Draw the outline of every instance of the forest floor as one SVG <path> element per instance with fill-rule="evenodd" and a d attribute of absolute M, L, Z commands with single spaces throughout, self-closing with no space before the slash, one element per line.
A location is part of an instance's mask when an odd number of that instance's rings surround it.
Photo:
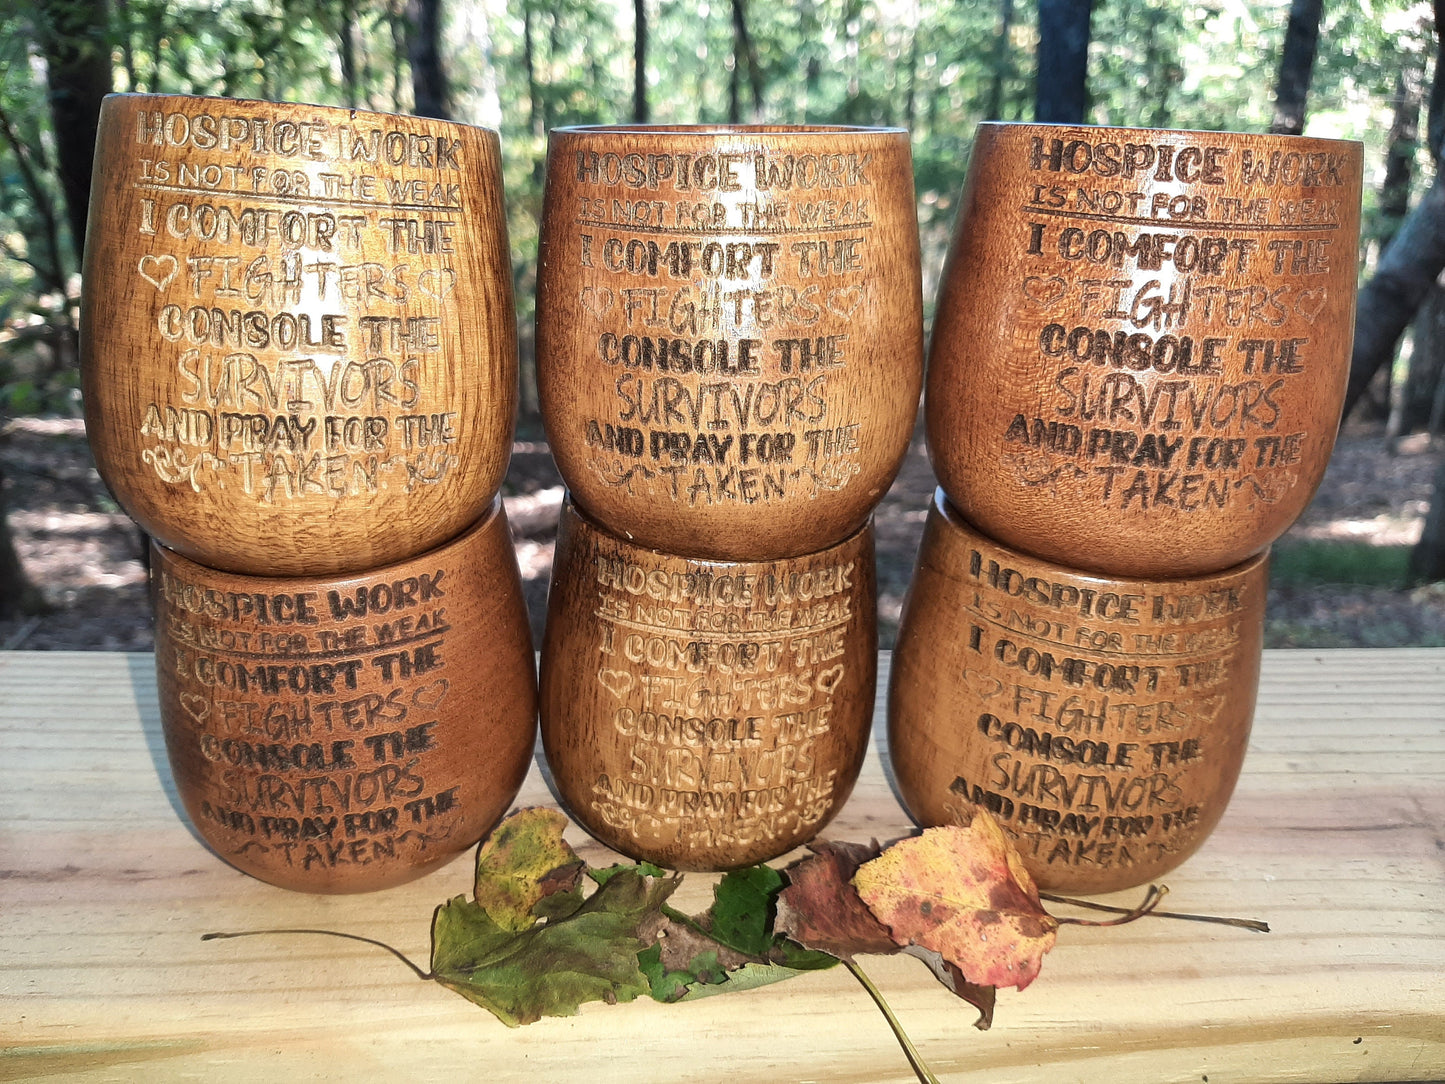
<path fill-rule="evenodd" d="M 1279 545 L 1268 610 L 1267 647 L 1445 646 L 1445 583 L 1413 588 L 1392 586 L 1378 568 L 1395 568 L 1419 535 L 1430 497 L 1433 471 L 1445 448 L 1416 436 L 1390 446 L 1377 430 L 1349 429 L 1343 436 L 1315 501 Z M 145 651 L 153 644 L 141 534 L 109 496 L 95 471 L 80 421 L 19 418 L 0 429 L 0 460 L 11 527 L 26 570 L 49 604 L 47 612 L 0 623 L 0 649 Z M 537 643 L 540 637 L 562 486 L 545 443 L 518 441 L 504 492 Z M 935 479 L 920 439 L 914 441 L 898 478 L 877 512 L 880 645 L 891 647 Z"/>

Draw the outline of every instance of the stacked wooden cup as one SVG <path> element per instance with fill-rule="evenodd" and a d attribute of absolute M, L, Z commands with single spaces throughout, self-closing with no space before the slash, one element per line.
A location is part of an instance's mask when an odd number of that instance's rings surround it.
<path fill-rule="evenodd" d="M 543 421 L 570 495 L 562 513 L 541 662 L 541 732 L 555 787 L 577 821 L 601 841 L 629 856 L 684 870 L 737 868 L 781 854 L 814 836 L 848 797 L 866 752 L 876 677 L 875 583 L 871 515 L 906 454 L 922 384 L 919 251 L 908 137 L 903 130 L 789 127 L 628 127 L 558 129 L 551 133 L 540 252 L 537 342 Z"/>
<path fill-rule="evenodd" d="M 117 95 L 103 104 L 86 255 L 81 347 L 88 430 L 101 475 L 154 542 L 151 553 L 161 718 L 180 800 L 205 842 L 240 869 L 286 888 L 331 892 L 379 888 L 412 878 L 470 847 L 500 819 L 521 785 L 535 739 L 535 669 L 518 571 L 499 492 L 510 452 L 516 397 L 515 325 L 496 133 L 440 121 L 312 106 L 174 96 Z"/>
<path fill-rule="evenodd" d="M 1258 678 L 1269 546 L 1303 510 L 1323 474 L 1338 425 L 1352 337 L 1361 183 L 1360 145 L 1302 137 L 985 123 L 977 137 L 938 305 L 926 392 L 927 441 L 939 481 L 896 645 L 889 699 L 889 748 L 899 793 L 921 825 L 965 822 L 977 806 L 989 809 L 1016 841 L 1038 885 L 1073 892 L 1106 892 L 1143 883 L 1182 862 L 1208 835 L 1225 809 L 1245 755 Z"/>

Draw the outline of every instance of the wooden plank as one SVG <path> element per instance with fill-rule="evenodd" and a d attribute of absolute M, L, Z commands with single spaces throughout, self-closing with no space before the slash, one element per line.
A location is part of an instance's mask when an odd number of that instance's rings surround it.
<path fill-rule="evenodd" d="M 201 942 L 207 930 L 322 927 L 382 939 L 424 964 L 432 907 L 469 887 L 469 862 L 463 858 L 415 884 L 358 897 L 318 897 L 279 891 L 230 870 L 201 845 L 178 814 L 159 731 L 150 655 L 7 653 L 0 664 L 0 1079 L 255 1080 L 262 1072 L 326 1079 L 485 1077 L 491 1080 L 612 1081 L 738 1080 L 905 1081 L 913 1078 L 875 1007 L 841 969 L 756 991 L 683 1005 L 587 1006 L 579 1016 L 510 1030 L 443 989 L 418 981 L 390 956 L 358 943 L 300 936 Z M 1249 760 L 1230 811 L 1204 849 L 1169 879 L 1172 909 L 1268 919 L 1271 935 L 1156 920 L 1108 931 L 1067 927 L 1032 988 L 1001 993 L 995 1027 L 987 1033 L 911 959 L 864 959 L 940 1079 L 966 1082 L 1427 1080 L 1445 1075 L 1445 650 L 1268 652 Z M 825 835 L 847 839 L 894 838 L 909 827 L 885 780 L 881 725 L 857 791 Z M 705 907 L 713 879 L 690 874 L 680 894 L 684 909 Z M 551 801 L 542 773 L 533 769 L 519 803 Z M 608 856 L 575 830 L 571 841 L 593 863 Z"/>

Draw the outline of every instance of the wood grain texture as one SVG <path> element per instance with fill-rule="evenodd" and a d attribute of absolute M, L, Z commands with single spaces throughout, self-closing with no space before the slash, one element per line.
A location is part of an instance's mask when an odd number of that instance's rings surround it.
<path fill-rule="evenodd" d="M 383 953 L 353 942 L 298 937 L 201 943 L 205 931 L 317 926 L 381 939 L 424 961 L 432 907 L 471 886 L 471 863 L 463 857 L 421 881 L 365 896 L 313 896 L 275 890 L 218 862 L 185 826 L 166 764 L 150 656 L 94 653 L 0 653 L 0 1017 L 0 1077 L 11 1080 L 354 1079 L 468 1079 L 573 1082 L 778 1081 L 909 1082 L 913 1079 L 877 1011 L 849 975 L 835 970 L 760 990 L 682 1005 L 587 1006 L 580 1015 L 511 1031 L 440 987 L 421 983 Z M 1251 751 L 1232 806 L 1208 842 L 1169 879 L 1171 908 L 1268 919 L 1270 935 L 1157 920 L 1112 930 L 1065 929 L 1040 978 L 1025 993 L 1004 992 L 992 1031 L 975 1032 L 971 1013 L 911 960 L 863 958 L 940 1079 L 967 1084 L 1043 1084 L 1066 1080 L 1193 1083 L 1439 1080 L 1445 1073 L 1445 751 L 1445 650 L 1266 652 Z M 839 839 L 893 838 L 910 827 L 882 772 L 882 723 L 857 787 L 828 834 Z M 706 907 L 713 878 L 690 874 L 679 893 L 684 911 Z M 551 804 L 543 773 L 533 769 L 517 802 Z M 567 835 L 594 864 L 611 857 L 575 828 Z"/>
<path fill-rule="evenodd" d="M 938 302 L 930 353 L 925 412 L 930 452 L 939 482 L 970 522 L 1012 547 L 1069 567 L 1122 576 L 1169 577 L 1208 573 L 1235 565 L 1270 545 L 1304 509 L 1324 473 L 1338 425 L 1352 339 L 1362 169 L 1359 143 L 1280 136 L 988 123 L 979 127 Z"/>
<path fill-rule="evenodd" d="M 1223 815 L 1244 761 L 1258 681 L 1268 574 L 1264 555 L 1217 575 L 1162 581 L 1100 577 L 1077 573 L 1006 548 L 980 534 L 948 505 L 940 488 L 930 505 L 913 582 L 903 608 L 889 690 L 889 749 L 900 798 L 922 826 L 968 822 L 977 803 L 989 808 L 1012 836 L 1039 887 L 1066 894 L 1110 892 L 1155 881 L 1194 853 Z"/>
<path fill-rule="evenodd" d="M 883 496 L 902 462 L 915 421 L 922 381 L 922 318 L 918 236 L 908 136 L 902 129 L 763 126 L 558 128 L 551 132 L 540 243 L 536 334 L 542 416 L 558 466 L 581 508 L 612 532 L 667 553 L 714 560 L 764 560 L 817 552 L 854 533 Z"/>
<path fill-rule="evenodd" d="M 515 322 L 497 133 L 467 125 L 317 106 L 175 96 L 115 95 L 103 105 L 87 240 L 81 320 L 82 372 L 88 434 L 100 471 L 113 492 L 149 535 L 206 566 L 257 575 L 325 574 L 373 568 L 420 553 L 454 537 L 482 516 L 501 484 L 508 463 L 517 391 Z"/>
<path fill-rule="evenodd" d="M 768 860 L 813 838 L 849 797 L 867 750 L 876 680 L 876 586 L 872 521 L 850 538 L 817 554 L 768 562 L 711 562 L 661 554 L 619 539 L 582 516 L 569 501 L 562 507 L 540 668 L 541 735 L 554 785 L 573 817 L 608 847 L 671 868 L 718 871 Z"/>
<path fill-rule="evenodd" d="M 460 538 L 420 557 L 349 577 L 251 578 L 210 570 L 152 544 L 152 579 L 159 699 L 169 761 L 182 804 L 199 834 L 228 862 L 269 883 L 306 892 L 364 892 L 410 880 L 473 846 L 505 814 L 526 773 L 536 732 L 536 687 L 531 638 L 515 555 L 500 496 L 486 517 Z"/>

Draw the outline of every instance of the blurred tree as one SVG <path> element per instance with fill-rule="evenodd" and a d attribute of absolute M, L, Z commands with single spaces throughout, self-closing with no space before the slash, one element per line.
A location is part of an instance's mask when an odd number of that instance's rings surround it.
<path fill-rule="evenodd" d="M 1039 39 L 1037 61 L 1035 120 L 1039 122 L 1066 124 L 1083 124 L 1088 107 L 1087 73 L 1093 0 L 1038 0 Z"/>
<path fill-rule="evenodd" d="M 109 26 L 106 0 L 39 0 L 36 6 L 36 39 L 46 63 L 48 92 L 60 179 L 68 212 L 71 238 L 77 265 L 82 257 L 100 102 L 113 88 Z"/>
<path fill-rule="evenodd" d="M 411 66 L 413 91 L 413 112 L 417 115 L 447 120 L 451 119 L 449 87 L 441 55 L 442 9 L 441 0 L 407 0 L 408 36 L 408 54 Z"/>
<path fill-rule="evenodd" d="M 1436 23 L 1437 42 L 1431 92 L 1427 146 L 1432 160 L 1438 165 L 1435 180 L 1411 212 L 1400 223 L 1378 261 L 1374 273 L 1361 288 L 1357 302 L 1355 335 L 1343 413 L 1348 417 L 1379 370 L 1392 362 L 1402 334 L 1415 316 L 1445 266 L 1445 184 L 1440 180 L 1439 167 L 1445 130 L 1440 93 L 1445 82 L 1440 71 L 1442 53 Z"/>
<path fill-rule="evenodd" d="M 649 118 L 647 87 L 647 23 L 646 0 L 633 0 L 634 18 L 634 86 L 632 119 L 634 123 L 642 124 L 647 122 Z"/>
<path fill-rule="evenodd" d="M 1304 130 L 1307 99 L 1318 47 L 1323 0 L 1292 0 L 1276 85 L 1274 118 L 1269 129 L 1274 134 L 1301 135 Z"/>
<path fill-rule="evenodd" d="M 746 0 L 731 0 L 733 31 L 733 44 L 729 83 L 729 122 L 736 124 L 742 122 L 741 93 L 740 86 L 743 69 L 746 68 L 748 83 L 751 93 L 751 120 L 756 123 L 763 118 L 764 77 L 748 27 Z"/>
<path fill-rule="evenodd" d="M 1005 79 L 1010 69 L 1010 42 L 1014 13 L 1014 0 L 1000 0 L 998 28 L 991 57 L 991 69 L 988 94 L 983 110 L 984 120 L 1002 119 L 1003 100 Z"/>

